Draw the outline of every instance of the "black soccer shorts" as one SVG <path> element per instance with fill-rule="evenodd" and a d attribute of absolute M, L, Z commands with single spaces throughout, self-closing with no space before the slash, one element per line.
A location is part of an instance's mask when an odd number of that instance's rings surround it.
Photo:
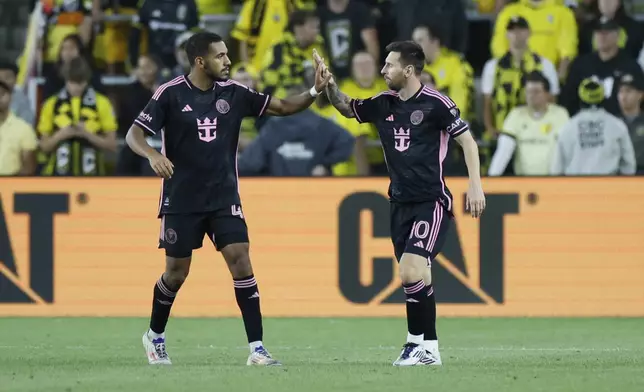
<path fill-rule="evenodd" d="M 399 261 L 404 253 L 409 253 L 421 256 L 429 261 L 427 265 L 431 266 L 431 262 L 439 253 L 445 242 L 446 236 L 453 216 L 438 202 L 415 203 L 405 204 L 392 202 L 390 207 L 391 213 L 391 235 L 396 259 Z"/>
<path fill-rule="evenodd" d="M 194 249 L 202 248 L 204 235 L 207 235 L 218 251 L 231 244 L 249 242 L 248 229 L 239 205 L 234 205 L 228 208 L 223 208 L 212 212 L 189 214 L 166 214 L 161 217 L 161 226 L 159 244 L 159 249 L 165 249 L 167 256 L 178 258 L 190 257 Z"/>

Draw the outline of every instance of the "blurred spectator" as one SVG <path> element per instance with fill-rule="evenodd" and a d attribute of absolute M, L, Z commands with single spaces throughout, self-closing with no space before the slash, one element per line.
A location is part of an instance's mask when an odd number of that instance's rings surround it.
<path fill-rule="evenodd" d="M 502 132 L 498 138 L 498 143 L 488 172 L 489 176 L 499 176 L 504 173 L 510 160 L 514 157 L 514 174 L 522 176 L 544 176 L 549 174 L 553 155 L 557 142 L 557 137 L 561 128 L 568 122 L 569 118 L 567 111 L 563 108 L 550 102 L 550 81 L 537 70 L 526 76 L 525 89 L 527 105 L 514 108 L 505 120 Z"/>
<path fill-rule="evenodd" d="M 533 33 L 529 42 L 530 50 L 546 58 L 558 67 L 559 78 L 563 80 L 567 73 L 570 62 L 577 55 L 578 35 L 577 26 L 574 15 L 570 9 L 552 0 L 521 0 L 518 2 L 505 6 L 496 20 L 491 45 L 491 50 L 493 57 L 502 57 L 508 50 L 509 44 L 506 32 L 510 19 L 516 16 L 520 16 L 526 19 Z"/>
<path fill-rule="evenodd" d="M 41 136 L 40 147 L 45 154 L 49 154 L 47 162 L 41 174 L 49 176 L 77 176 L 106 175 L 103 151 L 116 151 L 116 132 L 118 127 L 112 106 L 109 100 L 90 86 L 91 70 L 83 58 L 78 57 L 65 64 L 62 71 L 65 81 L 65 87 L 56 95 L 46 100 L 41 110 L 38 131 Z"/>
<path fill-rule="evenodd" d="M 620 27 L 618 35 L 618 46 L 634 58 L 638 57 L 643 41 L 641 26 L 633 19 L 628 16 L 623 5 L 621 0 L 598 0 L 598 4 L 601 15 L 582 26 L 580 37 L 580 54 L 585 54 L 590 53 L 597 49 L 597 44 L 595 40 L 594 33 L 597 24 L 602 22 L 602 20 L 612 20 Z"/>
<path fill-rule="evenodd" d="M 120 139 L 124 139 L 127 132 L 146 104 L 152 97 L 158 86 L 158 81 L 160 69 L 160 61 L 151 55 L 141 55 L 135 73 L 137 80 L 127 88 L 128 94 L 120 103 L 118 114 L 118 120 L 119 126 L 117 135 Z M 151 168 L 147 159 L 143 158 L 136 154 L 125 144 L 120 150 L 116 168 L 116 175 L 127 176 L 154 176 L 155 174 Z M 161 151 L 162 142 L 160 133 L 150 136 L 146 136 L 149 145 Z"/>
<path fill-rule="evenodd" d="M 379 144 L 379 138 L 377 130 L 373 124 L 367 123 L 360 124 L 355 120 L 356 125 L 347 128 L 356 139 L 353 157 L 349 161 L 333 166 L 333 174 L 337 176 L 360 175 L 368 175 L 374 172 L 381 174 L 386 174 L 383 151 Z M 354 99 L 367 99 L 389 89 L 386 84 L 379 75 L 375 60 L 368 52 L 357 52 L 352 59 L 352 78 L 345 80 L 340 86 L 341 91 Z"/>
<path fill-rule="evenodd" d="M 434 77 L 430 73 L 426 71 L 422 71 L 420 76 L 420 80 L 423 84 L 428 86 L 433 89 L 436 89 L 436 83 Z"/>
<path fill-rule="evenodd" d="M 43 38 L 45 45 L 43 73 L 48 74 L 51 68 L 55 68 L 58 58 L 60 48 L 64 40 L 70 35 L 77 35 L 82 43 L 81 47 L 86 47 L 90 43 L 92 36 L 92 20 L 91 16 L 92 4 L 92 0 L 43 0 L 43 11 L 45 15 L 45 37 Z"/>
<path fill-rule="evenodd" d="M 12 97 L 10 109 L 17 116 L 32 126 L 34 125 L 35 115 L 31 107 L 31 103 L 26 93 L 21 89 L 15 86 L 18 74 L 18 67 L 12 62 L 4 61 L 0 61 L 0 80 L 8 85 L 12 90 Z"/>
<path fill-rule="evenodd" d="M 231 79 L 232 79 L 254 90 L 257 90 L 258 78 L 257 72 L 250 64 L 244 63 L 239 63 L 231 68 Z M 242 120 L 239 139 L 239 143 L 238 147 L 241 152 L 257 137 L 256 117 L 247 117 Z"/>
<path fill-rule="evenodd" d="M 188 40 L 194 33 L 192 32 L 185 32 L 180 34 L 175 41 L 175 57 L 177 64 L 174 68 L 171 76 L 168 81 L 182 75 L 185 75 L 190 73 L 191 66 L 186 52 L 185 51 L 185 47 Z"/>
<path fill-rule="evenodd" d="M 127 94 L 123 96 L 119 105 L 118 115 L 119 121 L 118 137 L 124 138 L 126 134 L 133 122 L 150 99 L 158 86 L 159 74 L 161 67 L 160 60 L 152 55 L 141 55 L 136 68 L 134 72 L 136 79 L 133 83 L 127 86 Z"/>
<path fill-rule="evenodd" d="M 636 61 L 628 54 L 619 48 L 618 44 L 620 27 L 615 21 L 608 19 L 603 19 L 596 25 L 595 38 L 597 45 L 597 51 L 577 58 L 571 66 L 569 76 L 564 86 L 561 96 L 561 104 L 566 107 L 571 115 L 575 114 L 580 108 L 578 89 L 581 83 L 586 78 L 593 77 L 602 83 L 606 96 L 603 107 L 612 114 L 619 116 L 620 112 L 617 95 L 619 85 L 616 81 L 621 75 L 629 74 L 638 79 L 644 78 L 642 70 Z"/>
<path fill-rule="evenodd" d="M 461 54 L 465 53 L 467 48 L 468 26 L 468 21 L 462 1 L 448 0 L 398 0 L 395 9 L 397 23 L 398 37 L 399 40 L 408 40 L 412 35 L 415 27 L 421 25 L 432 26 L 437 30 L 441 32 L 441 43 L 443 46 Z"/>
<path fill-rule="evenodd" d="M 214 15 L 227 14 L 231 12 L 231 0 L 195 0 L 199 11 L 199 15 Z"/>
<path fill-rule="evenodd" d="M 12 86 L 0 79 L 0 176 L 17 175 L 33 175 L 36 167 L 36 159 L 35 152 L 38 146 L 38 141 L 34 130 L 32 126 L 11 112 L 10 108 L 13 90 Z"/>
<path fill-rule="evenodd" d="M 348 160 L 353 150 L 354 139 L 347 131 L 330 121 L 317 115 L 312 111 L 308 109 L 304 111 L 291 116 L 270 118 L 262 128 L 258 136 L 243 152 L 239 158 L 239 171 L 241 175 L 255 175 L 266 174 L 272 176 L 320 176 L 329 175 L 332 165 Z M 300 93 L 307 90 L 308 86 L 304 85 L 296 92 Z"/>
<path fill-rule="evenodd" d="M 483 114 L 486 131 L 492 136 L 497 135 L 508 114 L 514 107 L 525 104 L 525 96 L 524 89 L 526 76 L 534 71 L 542 72 L 548 80 L 550 94 L 556 97 L 559 93 L 559 84 L 557 72 L 553 64 L 547 59 L 531 51 L 528 47 L 528 43 L 531 33 L 527 20 L 523 17 L 517 16 L 509 20 L 506 29 L 510 49 L 499 58 L 493 58 L 485 64 L 482 76 L 481 87 L 484 98 L 484 109 Z"/>
<path fill-rule="evenodd" d="M 641 107 L 644 94 L 644 81 L 635 79 L 632 75 L 627 74 L 621 78 L 618 96 L 622 117 L 628 127 L 636 158 L 637 166 L 637 174 L 644 175 L 644 114 Z"/>
<path fill-rule="evenodd" d="M 413 31 L 412 39 L 421 46 L 425 55 L 426 64 L 424 70 L 430 73 L 435 81 L 435 85 L 436 89 L 447 95 L 456 103 L 460 110 L 464 119 L 471 119 L 470 107 L 474 92 L 474 87 L 473 72 L 471 66 L 457 53 L 450 50 L 443 45 L 441 37 L 441 32 L 434 27 L 422 26 L 418 26 Z"/>
<path fill-rule="evenodd" d="M 44 75 L 45 79 L 45 83 L 43 86 L 43 97 L 48 98 L 56 94 L 65 87 L 65 81 L 62 75 L 62 69 L 74 59 L 81 57 L 89 64 L 91 64 L 91 60 L 86 52 L 81 39 L 79 35 L 73 34 L 64 38 L 60 46 L 60 50 L 55 68 L 51 69 L 51 73 Z M 90 85 L 99 92 L 104 92 L 104 89 L 100 77 L 97 73 L 93 73 Z"/>
<path fill-rule="evenodd" d="M 157 56 L 161 61 L 163 65 L 162 73 L 164 77 L 169 77 L 171 70 L 176 66 L 175 49 L 173 44 L 179 35 L 185 31 L 197 29 L 199 24 L 199 18 L 196 4 L 194 0 L 143 0 L 131 33 L 129 43 L 129 59 L 132 64 L 138 64 L 139 49 L 141 42 L 141 33 L 144 28 L 147 33 L 147 53 Z"/>
<path fill-rule="evenodd" d="M 92 20 L 94 24 L 96 33 L 94 38 L 93 55 L 99 69 L 104 69 L 111 74 L 125 72 L 125 66 L 128 56 L 128 43 L 132 25 L 131 21 L 108 21 L 104 20 L 104 16 L 120 15 L 135 16 L 138 12 L 138 6 L 139 0 L 93 0 L 92 15 Z"/>
<path fill-rule="evenodd" d="M 356 52 L 366 50 L 378 62 L 380 58 L 378 36 L 375 26 L 375 21 L 368 6 L 356 0 L 326 0 L 318 10 L 318 15 L 320 16 L 322 33 L 329 57 L 328 61 L 336 79 L 340 81 L 351 76 L 351 61 Z"/>
<path fill-rule="evenodd" d="M 289 15 L 297 9 L 315 11 L 315 0 L 283 0 L 279 1 L 271 0 L 245 0 L 235 26 L 230 35 L 239 41 L 240 58 L 242 62 L 250 63 L 255 69 L 261 69 L 265 55 L 279 38 L 289 22 Z"/>
<path fill-rule="evenodd" d="M 314 72 L 312 57 L 312 49 L 322 50 L 322 38 L 319 34 L 319 19 L 313 11 L 296 11 L 291 14 L 287 30 L 271 49 L 266 52 L 260 76 L 261 88 L 263 92 L 279 98 L 287 97 L 287 91 L 304 83 L 306 77 L 311 79 Z M 324 51 L 319 54 L 324 58 Z"/>
<path fill-rule="evenodd" d="M 623 121 L 609 113 L 601 107 L 604 97 L 604 87 L 594 79 L 588 78 L 581 82 L 578 91 L 580 100 L 582 104 L 582 110 L 571 119 L 560 132 L 557 147 L 552 161 L 551 174 L 556 175 L 633 175 L 636 171 L 636 164 L 634 151 L 627 127 Z"/>

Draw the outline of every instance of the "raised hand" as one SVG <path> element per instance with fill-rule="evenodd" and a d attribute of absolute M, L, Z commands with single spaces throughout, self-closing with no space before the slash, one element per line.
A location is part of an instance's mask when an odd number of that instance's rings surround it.
<path fill-rule="evenodd" d="M 318 93 L 325 89 L 329 81 L 332 77 L 332 75 L 329 71 L 324 62 L 324 59 L 319 56 L 318 52 L 314 48 L 313 52 L 313 56 L 315 64 L 315 71 L 316 69 L 315 78 L 315 88 Z"/>

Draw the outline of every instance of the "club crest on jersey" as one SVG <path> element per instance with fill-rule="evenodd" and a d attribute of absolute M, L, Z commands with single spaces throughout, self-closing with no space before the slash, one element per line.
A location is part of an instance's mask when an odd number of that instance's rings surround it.
<path fill-rule="evenodd" d="M 410 118 L 410 122 L 414 125 L 418 125 L 423 121 L 424 115 L 422 111 L 420 110 L 416 110 L 411 114 Z"/>
<path fill-rule="evenodd" d="M 227 101 L 226 101 L 222 99 L 218 99 L 216 103 L 216 108 L 219 113 L 224 114 L 228 113 L 230 109 L 230 106 Z"/>
<path fill-rule="evenodd" d="M 205 142 L 210 142 L 216 139 L 217 117 L 212 120 L 207 117 L 204 120 L 197 119 L 197 126 L 199 134 L 199 139 Z"/>
<path fill-rule="evenodd" d="M 394 128 L 395 149 L 401 152 L 407 150 L 410 145 L 410 130 L 401 128 L 399 129 Z"/>

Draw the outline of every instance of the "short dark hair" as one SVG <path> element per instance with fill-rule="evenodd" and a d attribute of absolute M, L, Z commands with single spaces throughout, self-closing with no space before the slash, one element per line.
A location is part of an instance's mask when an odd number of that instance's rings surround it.
<path fill-rule="evenodd" d="M 425 64 L 425 56 L 421 47 L 416 43 L 412 41 L 395 41 L 386 46 L 386 52 L 396 52 L 400 53 L 400 61 L 403 66 L 412 65 L 415 69 L 415 74 L 420 76 Z"/>
<path fill-rule="evenodd" d="M 542 72 L 536 71 L 532 71 L 525 77 L 525 81 L 524 85 L 527 85 L 528 82 L 535 82 L 542 83 L 543 86 L 545 91 L 548 92 L 550 91 L 550 83 L 549 81 Z"/>
<path fill-rule="evenodd" d="M 296 10 L 290 14 L 287 28 L 291 32 L 293 32 L 296 26 L 301 26 L 307 23 L 311 19 L 318 18 L 317 14 L 313 11 L 303 10 Z"/>
<path fill-rule="evenodd" d="M 11 71 L 14 75 L 15 76 L 17 76 L 19 72 L 19 69 L 15 62 L 10 62 L 12 61 L 2 59 L 1 61 L 0 59 L 0 70 L 7 70 Z"/>
<path fill-rule="evenodd" d="M 88 63 L 83 57 L 78 57 L 73 59 L 62 67 L 62 76 L 66 82 L 83 83 L 89 82 L 92 76 L 92 72 L 90 67 Z"/>
<path fill-rule="evenodd" d="M 189 38 L 186 43 L 185 49 L 190 65 L 194 65 L 196 57 L 205 57 L 208 52 L 210 44 L 224 41 L 220 35 L 210 32 L 198 32 Z"/>
<path fill-rule="evenodd" d="M 442 43 L 444 41 L 443 38 L 443 34 L 442 30 L 439 26 L 432 24 L 420 24 L 415 27 L 415 29 L 421 28 L 427 30 L 429 35 L 431 39 L 436 40 L 437 40 Z"/>

